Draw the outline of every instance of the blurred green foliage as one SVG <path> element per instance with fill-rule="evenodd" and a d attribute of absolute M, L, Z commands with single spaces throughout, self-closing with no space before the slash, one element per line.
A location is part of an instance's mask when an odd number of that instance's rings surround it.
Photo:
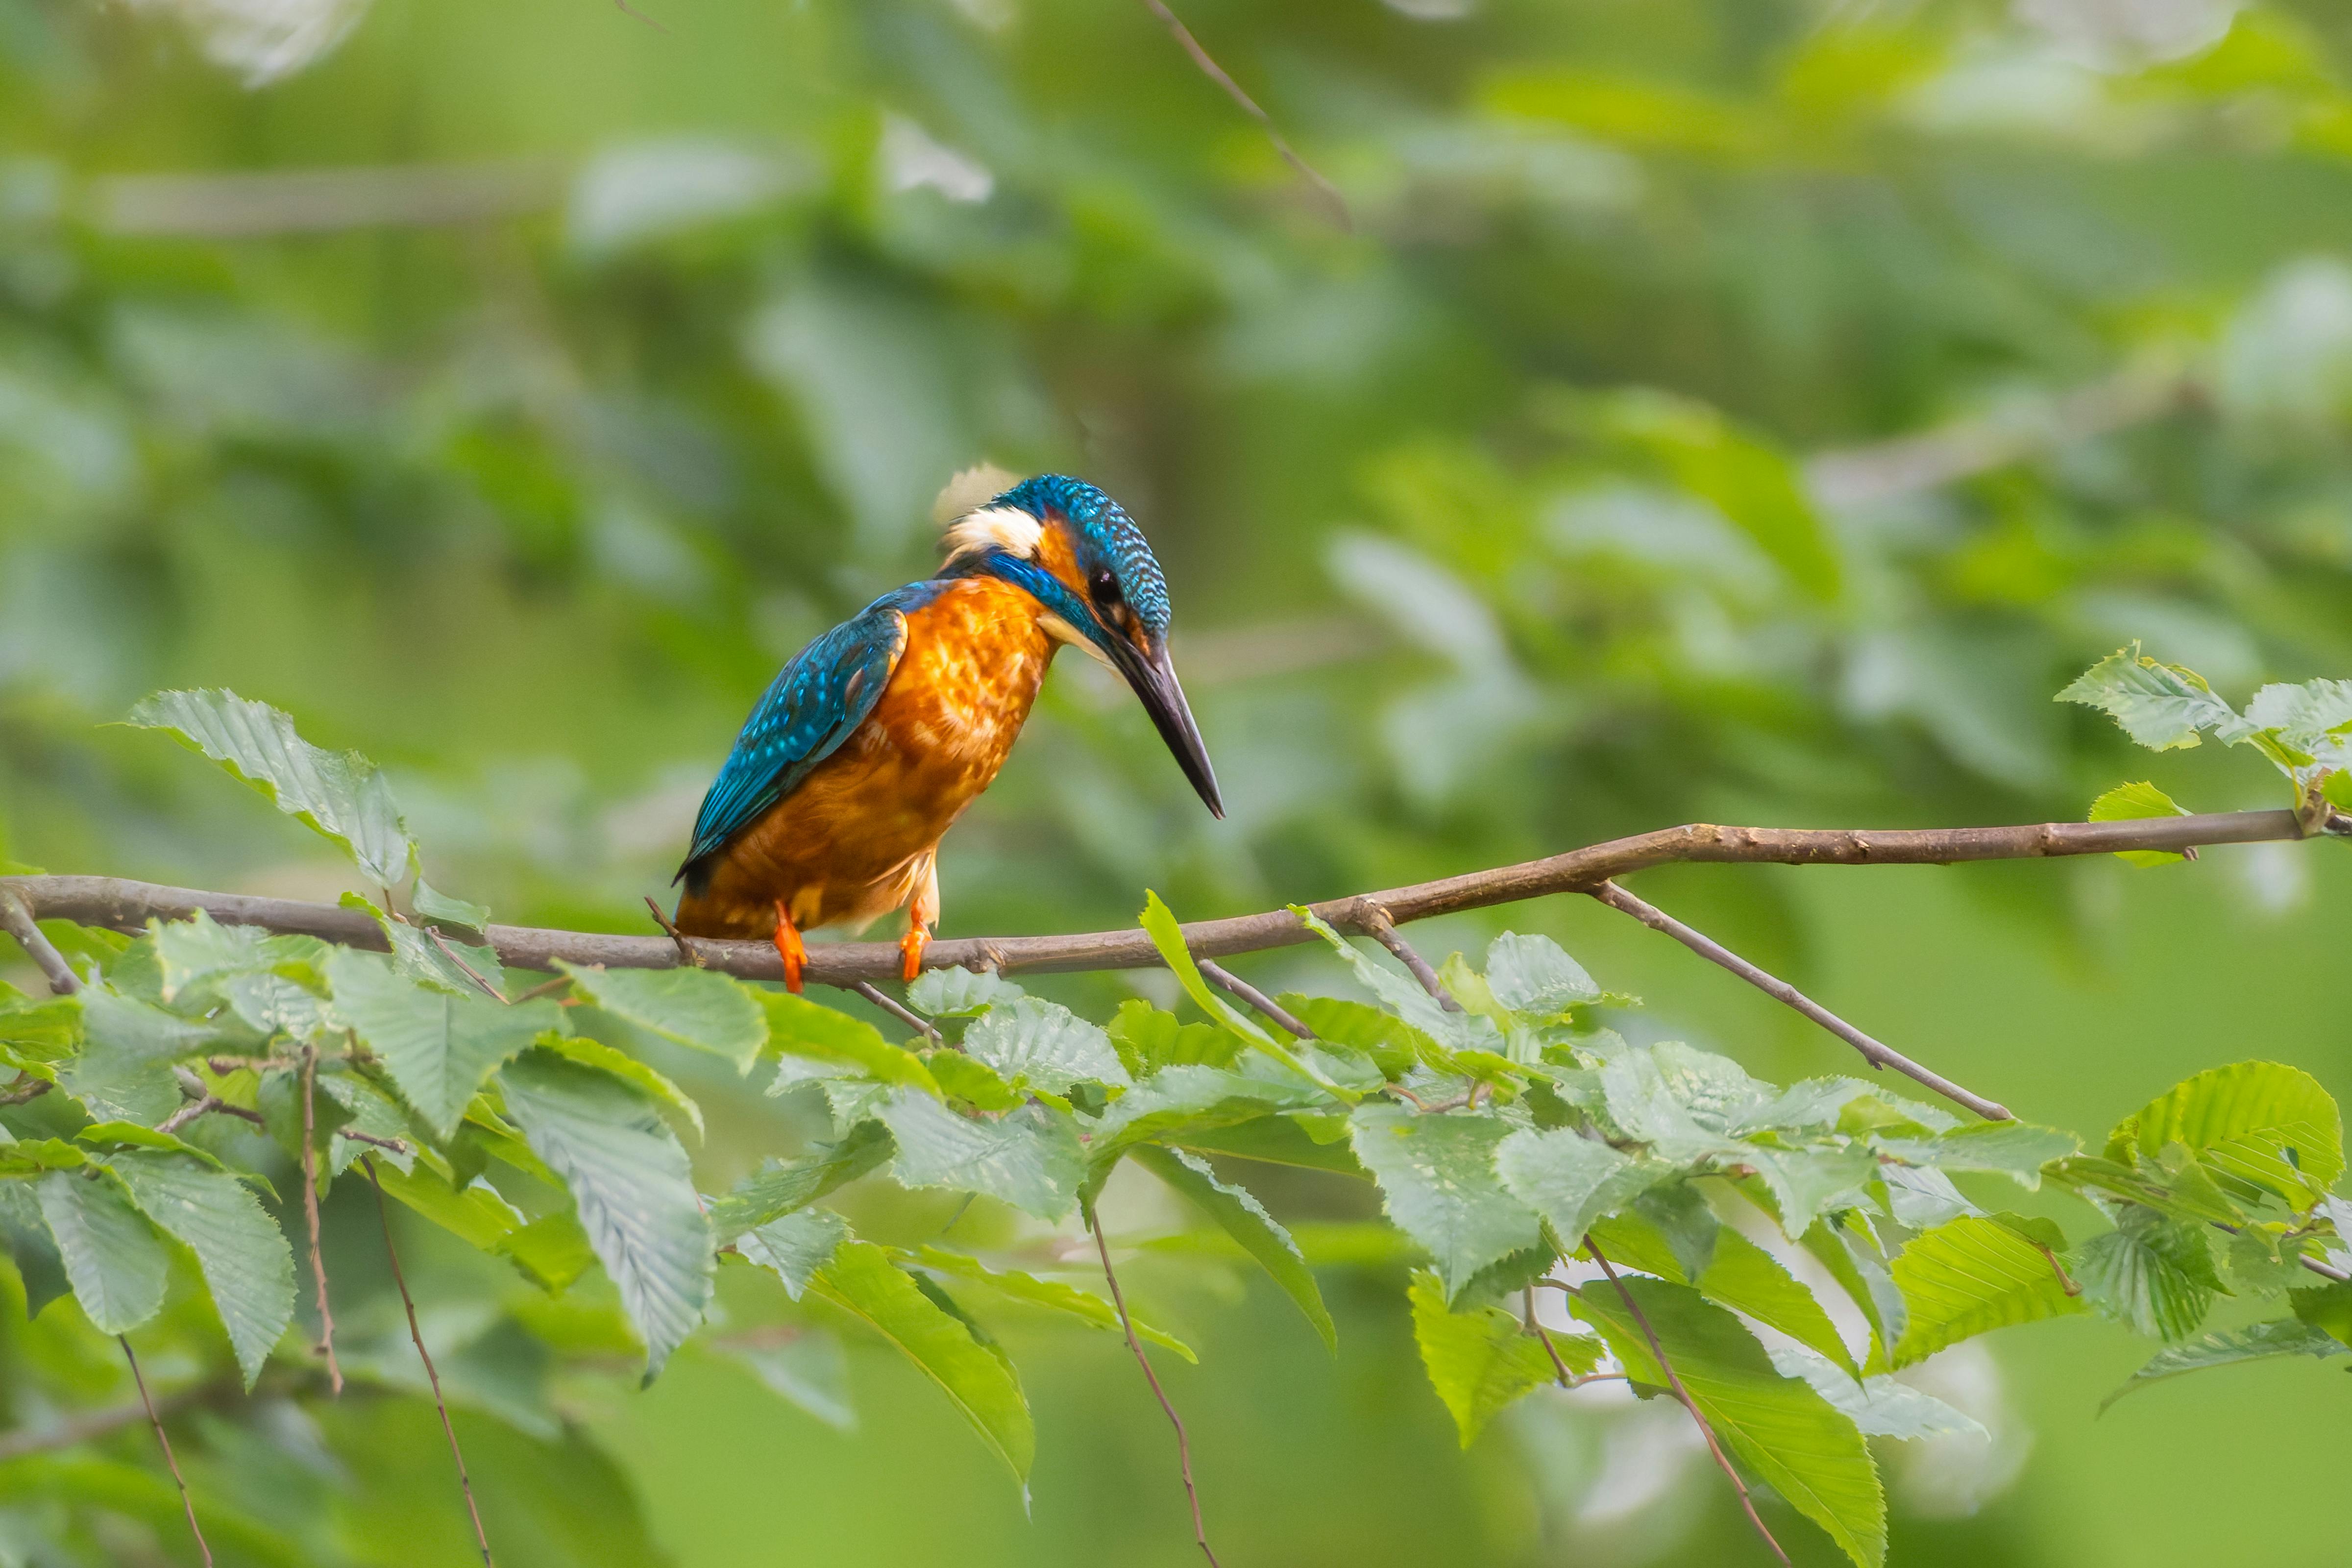
<path fill-rule="evenodd" d="M 1066 668 L 1010 767 L 943 858 L 949 934 L 1124 924 L 1147 881 L 1197 915 L 1410 881 L 1694 817 L 1885 825 L 2075 817 L 2139 763 L 2105 722 L 2047 694 L 2133 637 L 2240 700 L 2261 680 L 2352 669 L 2352 21 L 2324 4 L 1600 0 L 1199 0 L 1182 15 L 1349 200 L 1345 232 L 1142 9 L 1116 0 L 703 0 L 636 16 L 598 4 L 0 0 L 0 860 L 331 898 L 348 871 L 152 737 L 96 728 L 161 686 L 231 685 L 389 766 L 436 880 L 515 919 L 635 930 L 751 695 L 808 635 L 929 563 L 928 500 L 950 470 L 979 457 L 1095 478 L 1141 517 L 1172 577 L 1182 663 L 1233 811 L 1210 825 L 1120 694 Z M 2323 921 L 2352 890 L 2325 847 L 2216 853 L 2200 871 L 2021 866 L 1866 889 L 1742 872 L 1659 878 L 1660 900 L 1797 980 L 1874 1004 L 1874 1029 L 2046 1120 L 2083 1128 L 2229 1055 L 2280 1054 L 2352 1089 Z M 1647 1406 L 1577 1424 L 1506 1421 L 1461 1462 L 1413 1368 L 1393 1289 L 1331 1299 L 1347 1357 L 1328 1382 L 1255 1360 L 1284 1302 L 1223 1308 L 1165 1287 L 1218 1334 L 1188 1409 L 1224 1446 L 1231 1539 L 1287 1560 L 1748 1552 Z M 678 1402 L 720 1375 L 687 1362 L 646 1403 L 566 1389 L 565 1426 L 468 1427 L 488 1509 L 555 1519 L 531 1494 L 618 1499 L 584 1433 L 624 1459 L 681 1563 L 757 1562 L 697 1489 L 714 1455 L 782 1444 L 845 1556 L 975 1547 L 1029 1561 L 1190 1552 L 1131 1370 L 1108 1358 L 1048 1397 L 1106 1440 L 1040 1458 L 1037 1539 L 996 1497 L 934 1539 L 895 1518 L 895 1450 L 836 1439 L 730 1383 L 710 1421 Z M 205 1463 L 264 1506 L 311 1510 L 357 1560 L 463 1560 L 429 1410 L 396 1398 L 205 1426 Z M 1975 1522 L 1935 1523 L 2009 1486 L 2028 1423 L 2011 1408 L 1994 1461 L 1895 1488 L 1896 1561 L 2087 1562 L 2126 1553 L 2029 1484 Z M 1632 945 L 1621 964 L 1668 1019 L 1773 1068 L 1820 1047 Z M 2088 1497 L 2119 1476 L 2128 1405 L 2095 1432 L 2041 1418 L 2042 1487 Z M 334 1204 L 330 1236 L 360 1324 L 404 1356 L 366 1205 Z M 181 1551 L 137 1427 L 106 1440 L 126 1525 L 118 1558 Z M 2157 763 L 2157 784 L 2191 810 L 2277 802 L 2267 769 L 2216 749 Z M 2341 1413 L 2227 1405 L 2248 1477 L 2285 1475 Z M 706 1187 L 800 1128 L 714 1098 Z M 501 1561 L 653 1561 L 631 1531 L 548 1526 Z M 2201 1538 L 2165 1509 L 2107 1521 L 2142 1562 L 2187 1561 Z M 452 1322 L 490 1392 L 541 1373 L 482 1322 Z M 1381 1484 L 1439 1519 L 1362 1533 L 1346 1500 Z M 1589 953 L 1621 939 L 1549 908 L 1521 912 Z M 1147 1542 L 1087 1512 L 1139 1496 L 1162 1528 Z M 1268 1195 L 1307 1217 L 1360 1218 L 1318 1189 Z M 887 1394 L 868 1432 L 908 1433 L 928 1407 Z M 1318 1499 L 1265 1495 L 1268 1468 L 1296 1462 Z M 87 1368 L 75 1401 L 123 1395 L 112 1366 Z M 2058 1356 L 2022 1363 L 2053 1386 L 2087 1376 Z M 443 1258 L 453 1311 L 485 1287 Z M 384 1520 L 453 1531 L 400 1551 Z M 57 1395 L 10 1378 L 20 1424 Z"/>

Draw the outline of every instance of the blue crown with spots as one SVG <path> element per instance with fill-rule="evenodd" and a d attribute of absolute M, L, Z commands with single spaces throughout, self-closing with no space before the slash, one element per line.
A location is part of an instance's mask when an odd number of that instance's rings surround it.
<path fill-rule="evenodd" d="M 1149 630 L 1164 634 L 1171 621 L 1171 610 L 1164 577 L 1141 530 L 1118 502 L 1093 484 L 1067 476 L 1050 474 L 1032 478 L 996 497 L 992 505 L 1015 507 L 1042 520 L 1057 511 L 1070 521 L 1082 542 L 1081 560 L 1090 567 L 1097 562 L 1108 565 L 1118 580 L 1122 595 Z"/>

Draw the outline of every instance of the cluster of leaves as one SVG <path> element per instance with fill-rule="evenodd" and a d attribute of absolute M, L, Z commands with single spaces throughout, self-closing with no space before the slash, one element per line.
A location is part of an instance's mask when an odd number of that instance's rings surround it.
<path fill-rule="evenodd" d="M 68 1297 L 99 1333 L 130 1333 L 163 1312 L 175 1257 L 190 1257 L 247 1388 L 278 1358 L 299 1369 L 294 1247 L 262 1201 L 289 1163 L 326 1188 L 364 1160 L 383 1192 L 561 1300 L 595 1268 L 614 1288 L 599 1347 L 634 1342 L 649 1380 L 703 1323 L 722 1263 L 770 1270 L 793 1303 L 864 1325 L 919 1366 L 1025 1487 L 1035 1434 L 1017 1369 L 968 1300 L 1011 1302 L 1122 1332 L 1124 1311 L 1048 1265 L 864 1238 L 825 1198 L 862 1177 L 992 1199 L 1054 1227 L 1082 1220 L 1121 1162 L 1150 1171 L 1265 1268 L 1328 1345 L 1335 1331 L 1301 1242 L 1233 1173 L 1259 1162 L 1370 1181 L 1412 1267 L 1407 1295 L 1425 1368 L 1466 1446 L 1501 1408 L 1549 1384 L 1621 1374 L 1647 1395 L 1676 1384 L 1735 1460 L 1868 1568 L 1885 1555 L 1885 1501 L 1869 1442 L 1970 1430 L 1974 1424 L 1895 1374 L 1987 1330 L 2094 1310 L 2167 1343 L 2130 1385 L 2255 1356 L 2352 1354 L 2352 1285 L 2332 1283 L 2347 1264 L 2341 1124 L 2329 1096 L 2296 1068 L 2252 1061 L 2197 1075 L 2125 1120 L 2095 1155 L 2067 1132 L 2017 1123 L 1977 1124 L 1848 1076 L 1767 1085 L 1727 1058 L 1675 1042 L 1633 1045 L 1598 1021 L 1612 997 L 1549 938 L 1503 934 L 1476 966 L 1452 956 L 1439 999 L 1300 910 L 1368 998 L 1282 996 L 1314 1038 L 1277 1036 L 1231 1007 L 1197 970 L 1174 917 L 1154 895 L 1141 920 L 1203 1022 L 1131 1000 L 1100 1026 L 992 974 L 934 970 L 908 989 L 936 1033 L 896 1043 L 865 1022 L 803 998 L 703 971 L 572 968 L 523 995 L 478 935 L 488 912 L 435 897 L 439 914 L 377 910 L 388 954 L 196 919 L 153 923 L 142 937 L 59 927 L 89 984 L 58 1000 L 0 996 L 0 1056 L 19 1075 L 0 1151 L 0 1219 L 31 1311 Z M 224 693 L 168 693 L 142 709 L 380 870 L 414 863 L 404 829 L 363 763 L 315 752 L 270 710 Z M 651 1037 L 708 1054 L 823 1110 L 832 1140 L 709 1196 L 698 1193 L 683 1133 L 700 1133 L 698 1104 L 626 1045 Z M 1955 1175 L 2075 1192 L 2106 1225 L 2074 1240 L 2053 1221 L 1979 1205 Z M 814 1339 L 751 1351 L 770 1385 L 833 1419 L 845 1414 Z M 2195 1338 L 2221 1299 L 2285 1297 L 2284 1317 Z M 1579 1329 L 1541 1328 L 1536 1291 L 1559 1291 Z M 1139 1337 L 1190 1359 L 1181 1341 L 1138 1320 Z"/>

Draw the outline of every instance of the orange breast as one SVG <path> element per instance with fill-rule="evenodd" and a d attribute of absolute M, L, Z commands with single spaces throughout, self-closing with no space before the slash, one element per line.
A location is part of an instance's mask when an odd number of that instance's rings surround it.
<path fill-rule="evenodd" d="M 722 853 L 702 898 L 682 901 L 677 921 L 689 934 L 766 936 L 774 929 L 773 901 L 784 899 L 801 928 L 865 922 L 907 904 L 926 856 L 999 772 L 1032 708 L 1055 646 L 1039 627 L 1037 604 L 1028 594 L 992 577 L 954 582 L 929 605 L 907 614 L 906 648 L 868 719 L 835 754 Z"/>

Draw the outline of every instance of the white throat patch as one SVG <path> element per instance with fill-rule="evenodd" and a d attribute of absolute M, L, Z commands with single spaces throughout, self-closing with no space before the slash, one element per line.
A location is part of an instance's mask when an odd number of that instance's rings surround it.
<path fill-rule="evenodd" d="M 1015 507 L 992 507 L 968 512 L 949 524 L 943 534 L 942 548 L 949 562 L 994 547 L 1024 560 L 1034 557 L 1044 529 L 1037 518 Z"/>

